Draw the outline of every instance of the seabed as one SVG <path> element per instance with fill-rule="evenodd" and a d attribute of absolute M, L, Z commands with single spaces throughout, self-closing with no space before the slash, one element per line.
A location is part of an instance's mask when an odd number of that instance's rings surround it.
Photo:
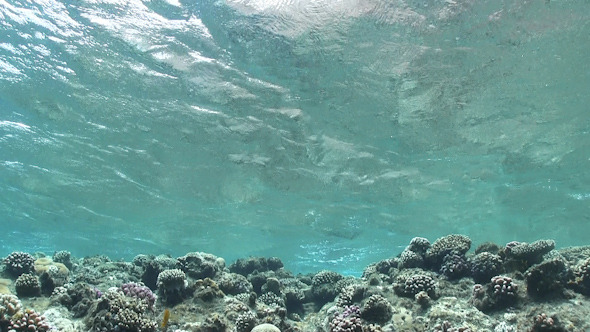
<path fill-rule="evenodd" d="M 469 237 L 453 234 L 432 241 L 418 237 L 414 238 L 400 255 L 377 262 L 366 267 L 361 277 L 353 277 L 326 270 L 311 274 L 294 274 L 286 269 L 278 257 L 249 257 L 227 264 L 224 259 L 208 253 L 194 252 L 175 258 L 168 255 L 138 255 L 130 262 L 112 260 L 105 256 L 77 258 L 65 250 L 50 255 L 15 251 L 4 258 L 0 288 L 0 331 L 114 331 L 119 332 L 186 331 L 285 332 L 289 331 L 332 332 L 401 331 L 494 331 L 590 331 L 590 247 L 555 248 L 555 241 L 513 242 L 502 245 L 486 242 L 473 250 Z"/>

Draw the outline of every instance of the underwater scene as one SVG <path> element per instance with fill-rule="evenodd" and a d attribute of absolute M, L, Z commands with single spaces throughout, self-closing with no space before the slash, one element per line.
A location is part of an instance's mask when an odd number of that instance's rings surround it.
<path fill-rule="evenodd" d="M 353 332 L 408 331 L 441 332 L 590 331 L 590 1 L 579 0 L 0 0 L 0 332 L 38 331 L 189 332 Z"/>

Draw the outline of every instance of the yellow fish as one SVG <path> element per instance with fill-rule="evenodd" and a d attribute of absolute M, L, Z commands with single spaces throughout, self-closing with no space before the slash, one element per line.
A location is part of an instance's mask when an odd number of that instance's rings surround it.
<path fill-rule="evenodd" d="M 161 325 L 162 328 L 166 328 L 167 327 L 170 316 L 170 311 L 169 309 L 165 309 Z"/>

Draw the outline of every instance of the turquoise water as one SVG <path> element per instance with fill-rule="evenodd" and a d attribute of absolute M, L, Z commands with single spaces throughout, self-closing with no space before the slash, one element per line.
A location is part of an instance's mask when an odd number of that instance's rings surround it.
<path fill-rule="evenodd" d="M 127 259 L 141 253 L 169 253 L 177 257 L 189 251 L 206 251 L 230 260 L 251 255 L 280 257 L 291 270 L 303 272 L 327 269 L 358 274 L 366 264 L 398 254 L 414 235 L 433 239 L 451 233 L 467 234 L 476 243 L 555 239 L 559 247 L 588 244 L 590 217 L 590 7 L 589 1 L 396 1 L 380 0 L 358 1 L 228 1 L 130 0 L 32 1 L 0 1 L 0 255 L 16 250 L 41 251 L 69 250 L 76 256 L 101 254 Z"/>

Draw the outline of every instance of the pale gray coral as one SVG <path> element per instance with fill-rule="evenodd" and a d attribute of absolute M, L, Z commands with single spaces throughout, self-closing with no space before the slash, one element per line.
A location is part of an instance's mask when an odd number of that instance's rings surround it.
<path fill-rule="evenodd" d="M 246 276 L 256 271 L 260 273 L 267 271 L 276 271 L 282 268 L 283 264 L 279 258 L 275 257 L 266 258 L 262 257 L 250 257 L 252 258 L 239 259 L 228 267 L 230 271 L 236 273 Z"/>
<path fill-rule="evenodd" d="M 68 269 L 72 269 L 73 266 L 71 253 L 69 251 L 61 250 L 63 251 L 58 251 L 53 254 L 52 259 L 54 262 L 58 262 L 64 264 Z"/>
<path fill-rule="evenodd" d="M 411 268 L 422 267 L 424 263 L 424 259 L 423 256 L 413 251 L 409 250 L 405 250 L 399 255 L 398 266 L 401 268 Z"/>
<path fill-rule="evenodd" d="M 253 329 L 256 324 L 256 316 L 253 312 L 249 311 L 243 313 L 239 315 L 238 316 L 235 323 L 236 329 L 237 332 L 249 332 Z"/>
<path fill-rule="evenodd" d="M 169 270 L 162 271 L 158 276 L 157 283 L 158 288 L 169 289 L 182 289 L 186 287 L 186 276 L 184 272 L 179 269 L 173 269 Z"/>
<path fill-rule="evenodd" d="M 187 286 L 187 282 L 185 273 L 179 269 L 172 269 L 163 271 L 158 275 L 157 282 L 157 288 L 162 300 L 163 301 L 168 304 L 173 304 L 178 302 L 182 300 L 184 292 Z"/>
<path fill-rule="evenodd" d="M 231 321 L 236 321 L 238 315 L 242 314 L 242 313 L 250 311 L 250 309 L 248 305 L 247 305 L 242 301 L 233 297 L 229 297 L 225 299 L 225 316 Z"/>
<path fill-rule="evenodd" d="M 272 307 L 285 307 L 285 302 L 283 298 L 271 292 L 267 292 L 267 293 L 262 294 L 258 299 L 260 302 Z"/>
<path fill-rule="evenodd" d="M 252 292 L 248 293 L 241 293 L 234 296 L 235 299 L 240 301 L 244 303 L 245 304 L 254 306 L 256 302 L 257 298 L 257 296 L 255 292 Z"/>
<path fill-rule="evenodd" d="M 393 310 L 391 305 L 388 300 L 381 295 L 375 294 L 370 296 L 364 304 L 361 310 L 361 317 L 369 321 L 373 322 L 382 323 L 386 322 L 391 318 L 393 314 Z"/>
<path fill-rule="evenodd" d="M 546 298 L 564 295 L 564 290 L 568 279 L 572 274 L 562 259 L 551 259 L 535 265 L 528 269 L 525 274 L 525 278 L 527 286 L 527 291 L 529 295 L 539 298 L 543 297 Z"/>
<path fill-rule="evenodd" d="M 394 286 L 397 292 L 401 295 L 409 297 L 413 297 L 420 292 L 423 291 L 425 292 L 432 298 L 436 297 L 436 281 L 430 276 L 423 274 L 416 274 L 418 275 L 413 275 L 407 278 L 401 282 L 397 282 Z"/>
<path fill-rule="evenodd" d="M 350 306 L 356 302 L 360 302 L 365 295 L 367 289 L 366 285 L 358 283 L 354 283 L 341 289 L 338 296 L 337 301 L 337 306 L 342 307 Z"/>
<path fill-rule="evenodd" d="M 292 278 L 288 279 L 282 279 L 281 282 L 284 287 L 282 292 L 283 292 L 285 299 L 285 303 L 287 307 L 290 311 L 295 310 L 299 310 L 303 304 L 306 297 L 305 292 L 306 289 L 309 289 L 309 286 L 305 284 L 298 279 Z"/>
<path fill-rule="evenodd" d="M 335 283 L 335 287 L 338 292 L 339 292 L 343 289 L 349 286 L 358 284 L 359 282 L 358 280 L 352 277 L 343 277 L 343 278 L 339 280 Z"/>
<path fill-rule="evenodd" d="M 565 331 L 567 329 L 560 325 L 558 320 L 556 316 L 549 316 L 544 313 L 536 315 L 533 319 L 533 325 L 530 331 L 533 332 L 547 332 L 554 331 L 558 332 Z"/>
<path fill-rule="evenodd" d="M 155 331 L 157 327 L 157 323 L 155 321 L 148 319 L 144 316 L 142 312 L 138 312 L 131 308 L 124 308 L 120 310 L 116 316 L 118 321 L 117 326 L 123 331 L 140 331 L 144 332 Z"/>
<path fill-rule="evenodd" d="M 222 298 L 226 295 L 219 288 L 216 282 L 208 277 L 204 279 L 200 279 L 195 282 L 191 288 L 193 291 L 193 297 L 198 298 L 202 300 L 207 302 L 212 301 L 217 298 Z"/>
<path fill-rule="evenodd" d="M 471 258 L 470 263 L 471 273 L 474 280 L 478 283 L 483 283 L 488 282 L 490 278 L 502 272 L 503 268 L 503 263 L 502 258 L 498 255 L 487 252 L 484 252 L 477 254 Z"/>
<path fill-rule="evenodd" d="M 282 286 L 280 281 L 276 278 L 270 277 L 272 278 L 267 278 L 265 284 L 262 285 L 261 290 L 262 293 L 269 292 L 271 292 L 277 295 L 281 295 L 281 290 Z"/>
<path fill-rule="evenodd" d="M 254 327 L 251 332 L 281 332 L 280 329 L 273 325 L 272 324 L 264 323 L 265 324 L 261 324 Z"/>
<path fill-rule="evenodd" d="M 569 282 L 569 286 L 575 290 L 585 295 L 590 295 L 590 259 L 586 259 L 573 268 L 573 276 L 571 276 Z"/>
<path fill-rule="evenodd" d="M 363 332 L 382 332 L 384 331 L 382 327 L 380 325 L 372 324 L 368 324 L 370 325 L 365 325 L 363 328 Z"/>
<path fill-rule="evenodd" d="M 5 268 L 7 272 L 14 276 L 19 276 L 24 273 L 30 273 L 34 272 L 34 262 L 35 260 L 33 256 L 25 252 L 13 252 L 4 259 Z"/>
<path fill-rule="evenodd" d="M 345 277 L 337 273 L 332 271 L 325 270 L 319 272 L 315 275 L 313 276 L 312 281 L 312 286 L 315 286 L 325 284 L 334 284 Z"/>
<path fill-rule="evenodd" d="M 337 288 L 336 283 L 344 278 L 343 276 L 335 272 L 329 271 L 321 271 L 314 276 L 312 280 L 312 286 L 311 290 L 314 297 L 319 303 L 325 303 L 334 299 L 337 295 L 339 291 L 338 286 Z"/>
<path fill-rule="evenodd" d="M 524 261 L 527 263 L 523 267 L 524 270 L 533 264 L 538 263 L 542 261 L 544 255 L 548 253 L 555 248 L 555 242 L 552 240 L 539 240 L 532 243 L 520 242 L 512 242 L 506 245 L 504 252 L 505 252 L 507 258 L 510 259 L 520 261 Z"/>
<path fill-rule="evenodd" d="M 179 268 L 189 276 L 196 279 L 213 278 L 221 271 L 225 268 L 225 261 L 217 256 L 211 254 L 199 252 L 191 252 L 177 259 Z"/>
<path fill-rule="evenodd" d="M 415 302 L 416 301 L 420 306 L 424 307 L 428 307 L 431 303 L 432 299 L 431 298 L 426 291 L 421 291 L 414 295 Z"/>
<path fill-rule="evenodd" d="M 399 258 L 388 259 L 379 261 L 368 266 L 364 269 L 362 276 L 363 278 L 367 278 L 375 274 L 381 274 L 385 275 L 389 277 L 395 273 L 397 267 L 399 267 Z"/>
<path fill-rule="evenodd" d="M 90 312 L 87 323 L 92 331 L 130 331 L 153 332 L 157 329 L 157 322 L 148 316 L 149 310 L 148 303 L 145 301 L 136 297 L 125 295 L 119 288 L 113 288 L 101 296 L 95 304 Z"/>
<path fill-rule="evenodd" d="M 40 272 L 39 281 L 41 286 L 41 290 L 43 294 L 48 295 L 53 292 L 54 288 L 62 286 L 68 281 L 69 271 L 65 270 L 61 270 L 59 266 L 53 265 L 49 265 L 41 268 L 36 271 L 38 275 Z"/>
<path fill-rule="evenodd" d="M 168 255 L 158 255 L 153 258 L 153 262 L 160 266 L 162 270 L 173 269 L 178 267 L 178 260 Z"/>
<path fill-rule="evenodd" d="M 65 306 L 72 312 L 75 318 L 82 317 L 86 315 L 94 300 L 103 295 L 97 288 L 84 283 L 77 283 L 75 284 L 67 284 L 62 287 L 56 287 L 51 296 L 52 300 Z"/>
<path fill-rule="evenodd" d="M 17 278 L 15 284 L 15 288 L 17 295 L 27 297 L 38 296 L 41 292 L 41 286 L 38 279 L 34 274 L 24 273 Z"/>
<path fill-rule="evenodd" d="M 226 294 L 236 295 L 242 293 L 248 293 L 252 291 L 253 287 L 246 277 L 240 274 L 234 273 L 229 273 L 223 272 L 218 278 L 217 282 L 221 290 Z"/>
<path fill-rule="evenodd" d="M 414 237 L 410 242 L 410 244 L 406 247 L 406 251 L 407 250 L 417 253 L 421 255 L 424 255 L 431 245 L 428 239 L 421 237 Z"/>
<path fill-rule="evenodd" d="M 341 308 L 352 305 L 354 303 L 353 299 L 354 295 L 354 290 L 353 286 L 348 286 L 341 290 L 337 298 L 336 303 L 337 307 L 343 307 Z"/>
<path fill-rule="evenodd" d="M 444 257 L 442 265 L 440 271 L 440 273 L 447 277 L 449 280 L 458 279 L 465 276 L 470 273 L 470 267 L 468 262 L 465 256 L 454 253 L 452 253 Z"/>
<path fill-rule="evenodd" d="M 429 247 L 425 254 L 425 258 L 427 262 L 437 269 L 439 268 L 445 256 L 452 253 L 463 255 L 470 249 L 471 244 L 471 240 L 467 236 L 456 234 L 451 234 L 438 239 Z"/>

